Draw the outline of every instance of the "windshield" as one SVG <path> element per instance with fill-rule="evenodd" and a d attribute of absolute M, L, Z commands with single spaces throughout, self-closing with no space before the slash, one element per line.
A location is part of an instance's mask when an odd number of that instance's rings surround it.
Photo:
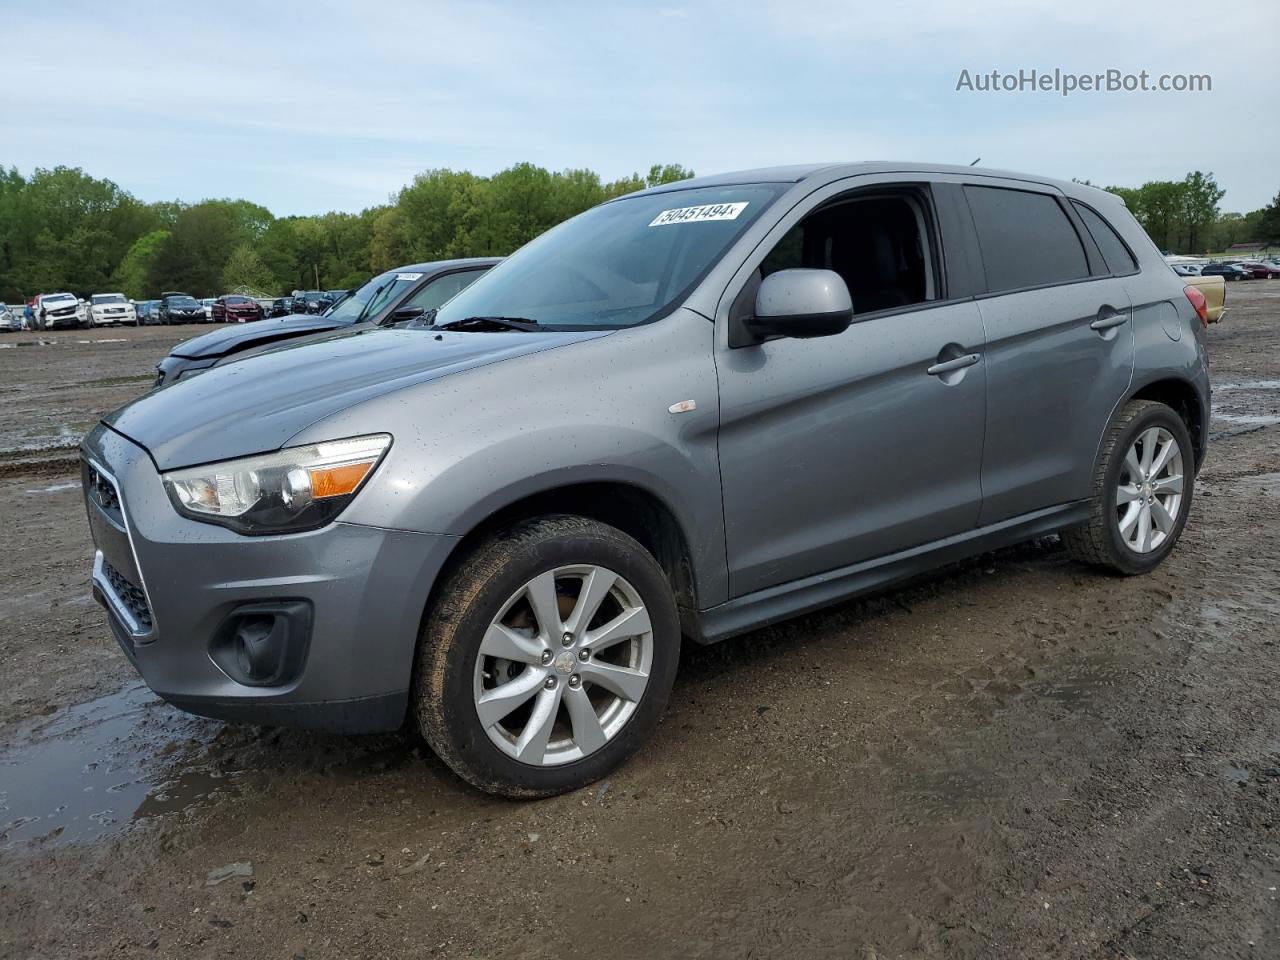
<path fill-rule="evenodd" d="M 473 317 L 521 318 L 549 327 L 575 329 L 627 327 L 658 318 L 685 296 L 726 250 L 787 186 L 781 183 L 698 188 L 622 199 L 595 207 L 536 238 L 441 307 L 434 322 L 439 326 Z"/>
<path fill-rule="evenodd" d="M 404 292 L 423 279 L 424 273 L 411 271 L 392 271 L 376 277 L 330 308 L 325 315 L 327 319 L 343 323 L 353 323 L 375 317 Z"/>
<path fill-rule="evenodd" d="M 168 297 L 167 301 L 170 307 L 194 307 L 198 305 L 192 297 L 187 296 L 185 297 Z"/>
<path fill-rule="evenodd" d="M 44 298 L 44 302 L 49 303 L 75 300 L 75 296 L 68 294 L 56 294 L 52 295 L 49 295 Z"/>
<path fill-rule="evenodd" d="M 92 298 L 92 304 L 101 304 L 122 303 L 127 302 L 122 294 L 103 294 L 101 295 L 94 295 Z"/>

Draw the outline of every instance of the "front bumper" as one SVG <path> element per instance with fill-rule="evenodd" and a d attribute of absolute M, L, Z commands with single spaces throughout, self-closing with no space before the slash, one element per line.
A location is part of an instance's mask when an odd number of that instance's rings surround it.
<path fill-rule="evenodd" d="M 173 510 L 151 459 L 141 447 L 99 424 L 83 443 L 86 507 L 95 544 L 94 595 L 106 609 L 113 633 L 147 684 L 164 699 L 189 712 L 226 720 L 317 728 L 350 733 L 396 729 L 404 719 L 415 647 L 429 590 L 457 538 L 336 522 L 313 532 L 274 537 L 245 537 L 220 527 L 185 519 Z M 283 603 L 307 604 L 311 612 L 303 660 L 287 681 L 271 687 L 236 681 L 213 659 L 214 643 L 230 619 L 249 607 Z"/>

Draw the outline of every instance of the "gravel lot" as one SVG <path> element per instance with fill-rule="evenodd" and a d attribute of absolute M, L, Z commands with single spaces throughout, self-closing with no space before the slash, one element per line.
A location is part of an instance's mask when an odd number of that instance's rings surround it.
<path fill-rule="evenodd" d="M 1226 319 L 1210 331 L 1215 384 L 1213 438 L 1182 545 L 1156 573 L 1136 580 L 1103 576 L 1067 561 L 1054 538 L 985 556 L 904 588 L 706 649 L 686 649 L 670 712 L 655 741 L 609 780 L 581 792 L 533 804 L 501 801 L 467 790 L 411 736 L 350 739 L 219 724 L 187 717 L 153 698 L 132 673 L 88 595 L 90 551 L 76 475 L 68 469 L 75 441 L 97 416 L 144 390 L 154 364 L 175 341 L 205 328 L 155 328 L 5 335 L 0 349 L 0 575 L 6 583 L 0 653 L 0 957 L 569 957 L 1280 957 L 1280 281 L 1231 284 Z"/>

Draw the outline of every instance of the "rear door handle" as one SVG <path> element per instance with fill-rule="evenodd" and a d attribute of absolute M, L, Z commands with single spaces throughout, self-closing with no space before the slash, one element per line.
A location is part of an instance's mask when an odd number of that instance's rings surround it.
<path fill-rule="evenodd" d="M 980 359 L 980 354 L 972 353 L 960 356 L 953 359 L 936 363 L 927 368 L 927 373 L 932 376 L 937 376 L 968 367 L 978 363 Z"/>
<path fill-rule="evenodd" d="M 1111 307 L 1105 305 L 1098 310 L 1097 318 L 1090 323 L 1090 328 L 1096 331 L 1104 330 L 1121 325 L 1128 321 L 1128 311 L 1117 311 Z"/>

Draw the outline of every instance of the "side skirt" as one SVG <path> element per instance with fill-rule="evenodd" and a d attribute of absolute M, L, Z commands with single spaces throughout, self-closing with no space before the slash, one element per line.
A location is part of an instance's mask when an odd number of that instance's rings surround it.
<path fill-rule="evenodd" d="M 691 638 L 702 644 L 713 643 L 843 601 L 968 557 L 1056 531 L 1088 519 L 1090 501 L 1078 501 L 1032 512 L 893 554 L 753 592 L 700 612 Z"/>

